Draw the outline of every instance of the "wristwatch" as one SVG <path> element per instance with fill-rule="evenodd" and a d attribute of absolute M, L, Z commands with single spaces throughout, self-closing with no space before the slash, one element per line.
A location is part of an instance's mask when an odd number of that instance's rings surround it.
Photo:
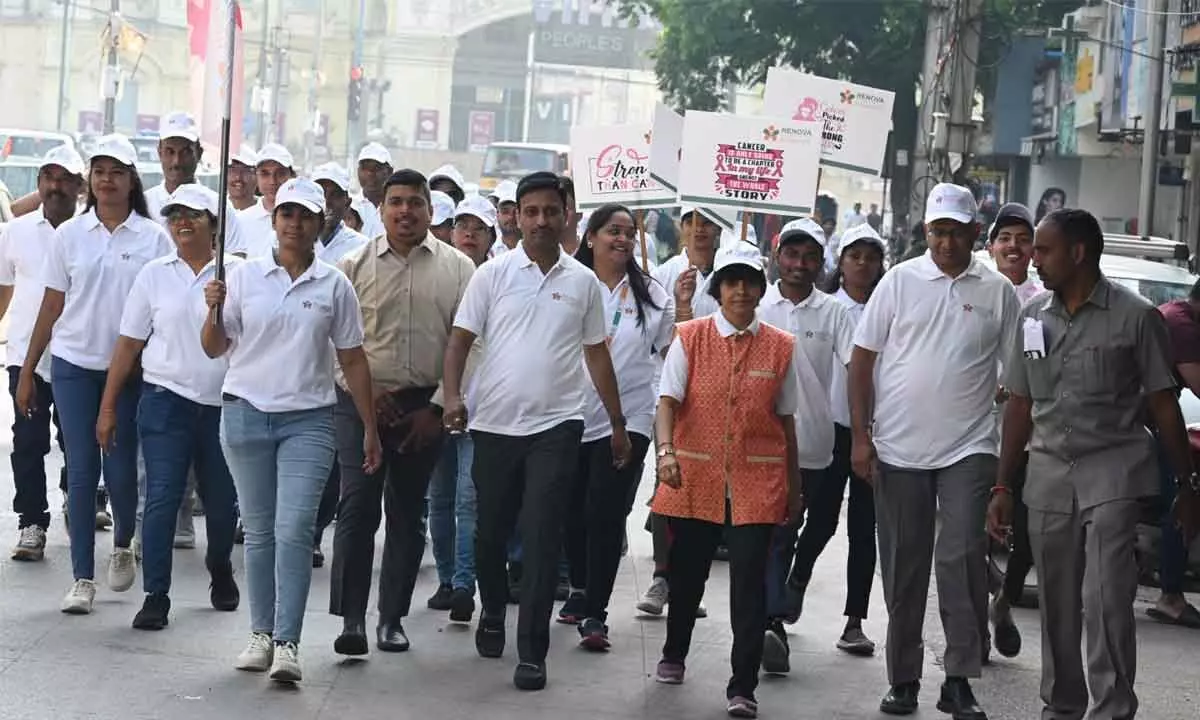
<path fill-rule="evenodd" d="M 666 457 L 675 455 L 675 451 L 673 447 L 674 446 L 666 445 L 659 448 L 655 456 L 660 459 Z"/>

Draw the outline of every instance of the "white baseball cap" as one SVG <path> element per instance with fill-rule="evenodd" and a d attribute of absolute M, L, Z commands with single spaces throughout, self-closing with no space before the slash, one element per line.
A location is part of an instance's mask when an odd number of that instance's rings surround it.
<path fill-rule="evenodd" d="M 510 180 L 502 180 L 491 193 L 491 197 L 495 197 L 500 204 L 507 203 L 516 203 L 517 182 Z"/>
<path fill-rule="evenodd" d="M 432 217 L 431 226 L 438 226 L 451 221 L 455 215 L 455 205 L 453 200 L 450 196 L 443 192 L 437 191 L 431 191 Z"/>
<path fill-rule="evenodd" d="M 493 229 L 496 225 L 496 210 L 487 199 L 477 195 L 470 195 L 459 204 L 454 212 L 455 219 L 464 215 L 471 215 L 479 219 L 486 226 Z"/>
<path fill-rule="evenodd" d="M 465 179 L 462 173 L 455 167 L 451 163 L 440 167 L 432 173 L 428 179 L 430 186 L 439 179 L 447 179 L 454 183 L 460 190 L 465 192 Z M 514 189 L 514 199 L 515 197 L 515 187 Z"/>
<path fill-rule="evenodd" d="M 257 166 L 269 161 L 273 161 L 290 170 L 294 170 L 294 158 L 290 151 L 282 145 L 275 143 L 268 143 L 261 148 L 258 152 L 258 158 Z"/>
<path fill-rule="evenodd" d="M 71 174 L 83 177 L 85 169 L 85 163 L 76 149 L 66 143 L 53 148 L 44 155 L 39 166 L 39 171 L 48 166 L 59 166 Z"/>
<path fill-rule="evenodd" d="M 739 241 L 721 247 L 715 255 L 713 273 L 719 272 L 725 268 L 737 265 L 745 266 L 765 274 L 762 256 L 757 246 L 748 242 L 743 242 Z"/>
<path fill-rule="evenodd" d="M 195 121 L 189 113 L 177 111 L 164 115 L 160 121 L 159 132 L 160 139 L 180 138 L 190 142 L 196 142 L 200 139 Z"/>
<path fill-rule="evenodd" d="M 855 226 L 842 234 L 840 245 L 840 251 L 843 252 L 855 243 L 864 242 L 875 245 L 886 255 L 888 248 L 888 244 L 870 225 L 864 224 Z"/>
<path fill-rule="evenodd" d="M 358 164 L 368 160 L 392 166 L 392 158 L 390 153 L 387 148 L 378 142 L 372 141 L 361 148 L 357 158 Z"/>
<path fill-rule="evenodd" d="M 927 198 L 924 223 L 928 224 L 940 220 L 951 220 L 965 224 L 975 223 L 978 210 L 978 205 L 971 191 L 964 187 L 948 183 L 940 183 L 934 187 Z"/>
<path fill-rule="evenodd" d="M 215 216 L 218 214 L 217 195 L 206 187 L 197 183 L 187 183 L 177 187 L 174 193 L 170 195 L 163 207 L 161 213 L 164 217 L 176 206 L 184 207 L 199 211 L 206 211 Z"/>
<path fill-rule="evenodd" d="M 251 147 L 243 145 L 236 153 L 231 154 L 230 161 L 232 163 L 236 162 L 254 169 L 259 161 L 258 155 Z"/>
<path fill-rule="evenodd" d="M 826 247 L 828 240 L 823 228 L 809 216 L 788 222 L 781 230 L 779 238 L 779 247 L 791 239 L 800 236 L 808 236 L 815 240 L 822 248 Z"/>
<path fill-rule="evenodd" d="M 101 157 L 106 157 L 128 166 L 134 166 L 137 159 L 136 150 L 128 138 L 120 134 L 111 134 L 99 138 L 96 142 L 95 148 L 91 154 L 91 161 Z"/>
<path fill-rule="evenodd" d="M 321 165 L 314 169 L 311 179 L 315 182 L 323 180 L 329 181 L 333 183 L 343 191 L 348 193 L 350 186 L 350 180 L 348 171 L 335 162 L 329 162 Z"/>
<path fill-rule="evenodd" d="M 324 214 L 325 200 L 323 189 L 312 180 L 305 178 L 291 178 L 281 186 L 276 196 L 276 208 L 286 204 L 297 204 L 315 213 Z"/>

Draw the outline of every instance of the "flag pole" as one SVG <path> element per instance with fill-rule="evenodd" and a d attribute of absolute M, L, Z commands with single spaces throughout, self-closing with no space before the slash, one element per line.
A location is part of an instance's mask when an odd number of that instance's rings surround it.
<path fill-rule="evenodd" d="M 215 259 L 216 279 L 221 282 L 225 281 L 225 269 L 224 260 L 228 219 L 228 191 L 230 156 L 231 123 L 236 47 L 236 26 L 239 9 L 237 0 L 226 0 L 226 49 L 224 81 L 224 93 L 221 126 L 219 183 L 218 184 L 218 225 L 216 238 Z M 217 307 L 217 323 L 221 324 L 221 308 Z"/>

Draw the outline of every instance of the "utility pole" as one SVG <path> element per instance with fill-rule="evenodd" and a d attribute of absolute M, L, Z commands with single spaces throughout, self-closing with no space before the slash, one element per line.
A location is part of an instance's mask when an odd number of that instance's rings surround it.
<path fill-rule="evenodd" d="M 972 117 L 975 88 L 975 71 L 979 50 L 983 0 L 929 0 L 928 5 L 917 133 L 911 158 L 912 178 L 908 223 L 912 224 L 923 218 L 926 197 L 935 184 L 951 179 L 951 159 L 965 163 L 971 152 L 975 126 Z"/>
<path fill-rule="evenodd" d="M 1149 26 L 1148 37 L 1149 72 L 1145 92 L 1146 114 L 1142 159 L 1137 231 L 1141 236 L 1153 235 L 1156 196 L 1158 179 L 1157 174 L 1159 145 L 1161 136 L 1165 38 L 1169 14 L 1167 0 L 1152 0 L 1147 10 Z"/>
<path fill-rule="evenodd" d="M 325 0 L 321 0 L 318 4 L 318 20 L 317 18 L 315 44 L 312 56 L 311 73 L 308 102 L 308 111 L 309 125 L 306 135 L 305 160 L 307 170 L 311 172 L 314 162 L 316 140 L 320 125 L 320 115 L 318 97 L 320 81 L 320 73 L 326 6 Z"/>
<path fill-rule="evenodd" d="M 288 75 L 288 50 L 283 46 L 287 43 L 288 33 L 284 28 L 278 25 L 272 31 L 273 58 L 272 63 L 272 85 L 269 100 L 269 126 L 271 130 L 269 136 L 269 141 L 283 144 L 284 140 L 279 123 L 280 117 L 280 96 L 285 77 Z"/>
<path fill-rule="evenodd" d="M 56 129 L 61 132 L 65 131 L 67 100 L 67 89 L 69 74 L 69 50 L 71 46 L 71 35 L 74 6 L 73 0 L 63 0 L 63 18 L 61 31 L 60 68 L 58 82 L 58 97 L 56 119 Z"/>
<path fill-rule="evenodd" d="M 363 64 L 365 37 L 366 0 L 359 0 L 358 19 L 352 56 L 350 96 L 355 93 L 356 89 L 353 83 L 358 83 L 357 91 L 361 93 L 363 74 Z M 346 144 L 347 165 L 353 166 L 354 160 L 354 155 L 361 144 L 361 130 L 363 125 L 365 114 L 361 112 L 362 108 L 353 108 L 353 101 L 348 101 Z M 362 102 L 360 93 L 358 101 Z"/>
<path fill-rule="evenodd" d="M 115 120 L 115 103 L 120 80 L 120 73 L 118 51 L 119 36 L 121 27 L 120 8 L 120 0 L 111 0 L 109 19 L 107 61 L 102 80 L 102 92 L 104 99 L 104 115 L 103 130 L 104 134 L 110 134 L 114 132 Z"/>
<path fill-rule="evenodd" d="M 254 93 L 254 105 L 257 113 L 256 134 L 256 149 L 260 148 L 266 143 L 267 123 L 267 105 L 268 61 L 270 29 L 269 20 L 270 0 L 264 0 L 260 41 L 260 49 L 257 81 Z"/>

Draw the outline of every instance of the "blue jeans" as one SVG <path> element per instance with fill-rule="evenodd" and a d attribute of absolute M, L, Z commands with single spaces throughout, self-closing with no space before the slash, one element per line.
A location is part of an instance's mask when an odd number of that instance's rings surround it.
<path fill-rule="evenodd" d="M 1170 461 L 1160 441 L 1156 437 L 1155 442 L 1158 458 L 1160 481 L 1160 499 L 1162 509 L 1160 552 L 1159 564 L 1160 586 L 1162 594 L 1182 594 L 1188 559 L 1188 548 L 1184 543 L 1182 535 L 1176 526 L 1171 512 L 1177 493 L 1174 475 Z"/>
<path fill-rule="evenodd" d="M 249 599 L 252 631 L 271 634 L 277 642 L 299 642 L 311 581 L 313 538 L 319 505 L 335 456 L 334 410 L 332 406 L 299 411 L 268 413 L 258 410 L 244 400 L 226 395 L 221 420 L 221 442 L 235 483 L 245 535 L 245 568 Z"/>
<path fill-rule="evenodd" d="M 473 442 L 468 434 L 447 436 L 438 465 L 433 474 L 429 490 L 429 525 L 439 584 L 465 589 L 474 592 L 476 584 L 474 554 L 474 538 L 476 519 L 476 493 L 471 473 Z"/>
<path fill-rule="evenodd" d="M 236 520 L 234 508 L 236 497 L 232 478 L 221 447 L 219 433 L 222 408 L 202 405 L 180 396 L 163 387 L 146 383 L 140 400 L 137 417 L 140 441 L 146 468 L 146 492 L 143 522 L 143 585 L 146 593 L 168 593 L 171 585 L 173 546 L 178 514 L 188 482 L 189 471 L 194 465 L 197 491 L 204 506 L 207 535 L 206 565 L 211 570 L 229 568 Z"/>
<path fill-rule="evenodd" d="M 68 489 L 68 512 L 74 520 L 69 528 L 74 579 L 95 579 L 95 531 L 96 495 L 102 471 L 110 498 L 114 524 L 114 547 L 129 548 L 134 534 L 137 503 L 137 466 L 138 443 L 136 416 L 141 381 L 132 378 L 127 381 L 118 399 L 116 410 L 116 428 L 114 446 L 102 457 L 96 438 L 96 425 L 107 372 L 82 368 L 57 357 L 52 357 L 51 371 L 55 402 L 57 406 L 65 445 Z"/>

